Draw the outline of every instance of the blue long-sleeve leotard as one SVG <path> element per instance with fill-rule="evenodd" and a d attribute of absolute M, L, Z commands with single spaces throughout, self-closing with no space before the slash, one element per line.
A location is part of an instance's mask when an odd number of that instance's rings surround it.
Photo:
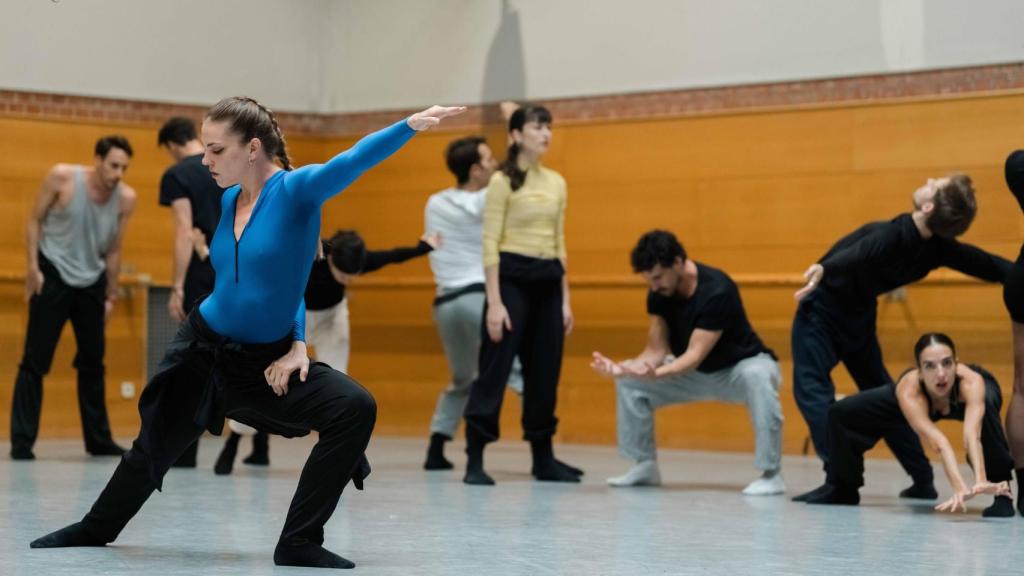
<path fill-rule="evenodd" d="M 339 193 L 363 173 L 401 148 L 416 132 L 403 120 L 394 125 L 364 137 L 356 145 L 322 165 L 307 165 L 293 171 L 280 171 L 270 177 L 261 191 L 240 239 L 236 242 L 234 234 L 235 209 L 240 186 L 231 187 L 223 193 L 221 218 L 210 245 L 210 258 L 216 274 L 213 292 L 199 307 L 199 311 L 210 327 L 218 333 L 240 343 L 264 343 L 278 341 L 291 333 L 296 340 L 304 340 L 305 307 L 303 295 L 320 237 L 320 208 L 325 201 Z"/>

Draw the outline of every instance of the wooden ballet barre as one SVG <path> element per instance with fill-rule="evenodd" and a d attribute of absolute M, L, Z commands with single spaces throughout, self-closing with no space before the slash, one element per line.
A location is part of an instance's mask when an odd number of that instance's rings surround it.
<path fill-rule="evenodd" d="M 356 279 L 354 286 L 376 289 L 408 290 L 413 289 L 433 289 L 435 285 L 432 277 L 424 276 L 416 276 L 386 277 L 377 276 Z M 745 274 L 731 274 L 734 281 L 742 287 L 790 287 L 795 289 L 804 285 L 805 281 L 801 273 L 755 273 Z M 570 275 L 570 284 L 573 288 L 596 289 L 631 288 L 643 286 L 643 279 L 637 275 L 600 275 L 574 276 Z M 982 281 L 957 272 L 944 270 L 932 274 L 914 285 L 933 286 L 979 286 L 988 284 Z"/>
<path fill-rule="evenodd" d="M 141 287 L 153 285 L 151 274 L 141 273 L 123 273 L 119 275 L 118 282 L 121 287 Z M 15 272 L 9 271 L 0 271 L 0 283 L 13 284 L 19 284 L 24 283 L 26 279 L 26 275 L 24 271 L 19 271 Z"/>
<path fill-rule="evenodd" d="M 356 286 L 372 289 L 409 290 L 424 289 L 433 289 L 435 285 L 433 278 L 428 276 L 410 276 L 388 277 L 359 277 L 355 282 Z M 600 275 L 574 276 L 570 275 L 570 283 L 573 288 L 596 289 L 631 288 L 643 286 L 643 279 L 636 275 Z M 735 282 L 742 287 L 800 287 L 805 283 L 802 274 L 792 273 L 773 274 L 769 273 L 758 273 L 744 274 L 740 273 L 731 275 Z M 951 271 L 941 271 L 932 274 L 916 284 L 927 286 L 979 286 L 987 283 L 960 273 Z M 122 273 L 119 277 L 119 285 L 126 287 L 141 287 L 146 286 L 169 287 L 166 283 L 153 281 L 152 276 L 146 273 Z M 24 271 L 0 271 L 0 282 L 9 284 L 14 283 L 22 283 L 26 280 Z"/>

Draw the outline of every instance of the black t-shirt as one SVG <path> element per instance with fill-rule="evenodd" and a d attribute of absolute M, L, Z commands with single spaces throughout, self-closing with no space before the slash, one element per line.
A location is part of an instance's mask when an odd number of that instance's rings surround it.
<path fill-rule="evenodd" d="M 721 336 L 710 352 L 698 367 L 698 371 L 708 373 L 730 367 L 742 360 L 764 352 L 774 355 L 762 342 L 749 323 L 736 285 L 728 275 L 718 269 L 695 262 L 698 273 L 697 291 L 688 300 L 676 295 L 669 297 L 653 292 L 648 292 L 647 305 L 648 314 L 659 316 L 665 320 L 669 331 L 669 343 L 672 353 L 678 357 L 686 351 L 693 331 L 698 328 L 710 331 L 722 331 Z"/>
<path fill-rule="evenodd" d="M 166 171 L 161 179 L 159 201 L 160 205 L 169 206 L 176 200 L 184 198 L 190 200 L 193 226 L 200 229 L 206 237 L 207 243 L 212 242 L 212 237 L 221 216 L 221 199 L 224 190 L 220 188 L 212 177 L 207 167 L 202 165 L 202 154 L 197 154 L 183 159 Z M 191 309 L 198 298 L 212 291 L 214 283 L 214 271 L 209 260 L 203 261 L 193 252 L 186 274 L 184 287 L 185 295 L 184 306 L 186 311 Z"/>
<path fill-rule="evenodd" d="M 868 223 L 840 239 L 818 262 L 825 268 L 823 287 L 838 297 L 843 306 L 860 309 L 874 304 L 877 296 L 921 279 L 934 269 L 944 266 L 989 282 L 1003 282 L 1011 267 L 1009 261 L 957 240 L 933 235 L 926 239 L 922 238 L 911 216 L 908 212 L 891 220 Z"/>

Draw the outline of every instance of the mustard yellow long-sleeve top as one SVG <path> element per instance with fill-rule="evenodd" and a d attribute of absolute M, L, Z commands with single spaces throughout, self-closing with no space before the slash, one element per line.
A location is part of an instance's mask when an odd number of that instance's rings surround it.
<path fill-rule="evenodd" d="M 564 234 L 564 216 L 566 204 L 566 187 L 564 178 L 556 172 L 538 164 L 528 168 L 524 184 L 517 191 L 512 191 L 508 177 L 502 172 L 495 172 L 488 185 L 483 218 L 483 250 L 485 267 L 498 265 L 500 260 L 499 252 L 509 252 L 542 259 L 566 258 Z"/>

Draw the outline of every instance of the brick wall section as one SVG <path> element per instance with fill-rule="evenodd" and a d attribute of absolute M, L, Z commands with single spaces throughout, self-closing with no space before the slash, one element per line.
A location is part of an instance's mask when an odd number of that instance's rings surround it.
<path fill-rule="evenodd" d="M 1007 64 L 909 73 L 875 75 L 830 79 L 573 98 L 553 99 L 544 102 L 559 121 L 597 121 L 672 117 L 785 107 L 879 101 L 1024 89 L 1024 63 Z M 96 121 L 125 124 L 159 125 L 170 116 L 179 115 L 200 119 L 206 108 L 201 106 L 6 90 L 0 90 L 0 115 L 51 120 Z M 331 137 L 363 134 L 394 121 L 416 110 L 390 110 L 347 114 L 278 113 L 282 128 L 288 133 Z M 475 105 L 466 113 L 446 123 L 448 129 L 475 128 L 500 121 L 495 105 Z"/>

